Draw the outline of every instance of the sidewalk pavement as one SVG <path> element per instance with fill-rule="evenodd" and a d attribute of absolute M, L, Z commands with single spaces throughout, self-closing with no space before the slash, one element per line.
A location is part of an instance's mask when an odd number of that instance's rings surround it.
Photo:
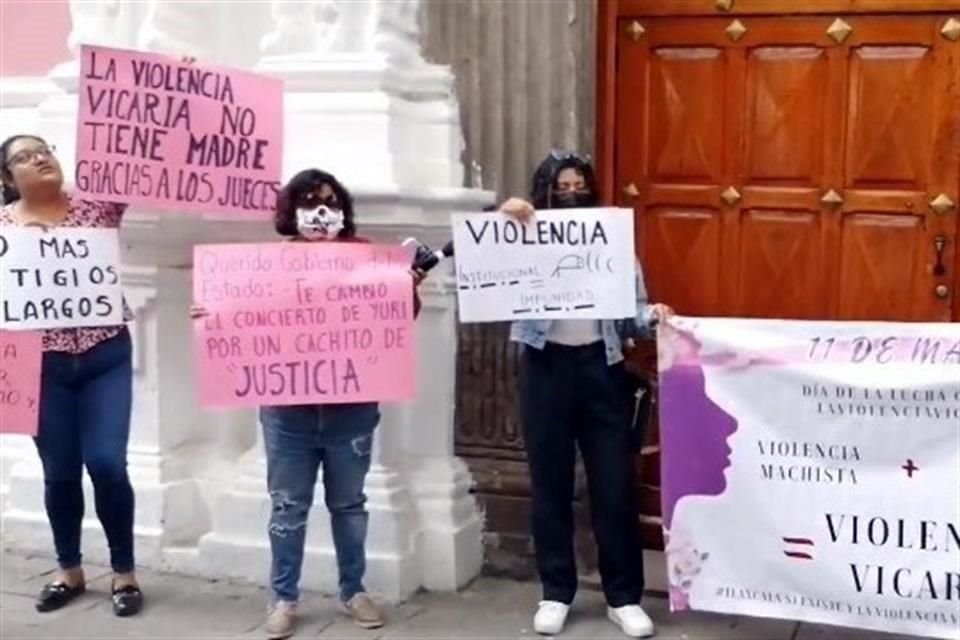
<path fill-rule="evenodd" d="M 41 639 L 93 639 L 132 638 L 182 640 L 217 638 L 263 638 L 267 593 L 259 587 L 142 571 L 140 575 L 147 605 L 139 617 L 119 620 L 112 615 L 109 599 L 109 571 L 102 567 L 87 566 L 88 592 L 82 598 L 56 613 L 36 614 L 33 599 L 52 574 L 52 560 L 6 553 L 0 556 L 0 640 Z M 334 600 L 306 593 L 301 604 L 301 625 L 297 638 L 364 640 L 403 640 L 452 638 L 477 640 L 537 638 L 530 621 L 540 593 L 537 585 L 482 577 L 459 594 L 420 593 L 402 605 L 387 608 L 388 625 L 379 631 L 363 631 L 338 614 Z M 903 640 L 901 636 L 782 621 L 698 613 L 670 614 L 664 599 L 649 597 L 643 604 L 658 626 L 658 639 L 680 640 Z M 624 638 L 619 629 L 606 620 L 602 594 L 584 589 L 579 593 L 566 630 L 560 638 L 602 640 Z"/>

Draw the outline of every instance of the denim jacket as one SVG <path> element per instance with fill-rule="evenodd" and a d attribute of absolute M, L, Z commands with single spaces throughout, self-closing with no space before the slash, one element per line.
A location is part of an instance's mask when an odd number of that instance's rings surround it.
<path fill-rule="evenodd" d="M 641 266 L 637 262 L 636 269 L 636 306 L 637 312 L 635 317 L 621 320 L 601 320 L 601 332 L 605 347 L 608 366 L 623 361 L 623 344 L 626 339 L 632 337 L 648 337 L 652 335 L 652 307 L 649 303 Z M 511 325 L 510 340 L 541 351 L 546 344 L 554 320 L 518 320 Z"/>

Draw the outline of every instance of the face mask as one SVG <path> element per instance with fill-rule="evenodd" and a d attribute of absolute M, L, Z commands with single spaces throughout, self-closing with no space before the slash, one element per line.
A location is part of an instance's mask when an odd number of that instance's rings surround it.
<path fill-rule="evenodd" d="M 567 191 L 563 192 L 553 191 L 551 199 L 551 204 L 553 208 L 581 208 L 594 206 L 594 199 L 592 194 L 588 191 Z"/>
<path fill-rule="evenodd" d="M 330 240 L 336 238 L 344 226 L 344 217 L 342 211 L 321 205 L 311 209 L 301 208 L 296 209 L 297 223 L 297 228 L 299 235 L 308 240 Z"/>

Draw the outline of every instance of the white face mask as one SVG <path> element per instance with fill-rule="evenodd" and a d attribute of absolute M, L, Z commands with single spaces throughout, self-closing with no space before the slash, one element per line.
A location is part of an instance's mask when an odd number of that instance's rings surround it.
<path fill-rule="evenodd" d="M 310 240 L 334 240 L 344 227 L 344 216 L 342 211 L 322 205 L 309 209 L 299 207 L 296 211 L 298 233 L 304 238 Z"/>

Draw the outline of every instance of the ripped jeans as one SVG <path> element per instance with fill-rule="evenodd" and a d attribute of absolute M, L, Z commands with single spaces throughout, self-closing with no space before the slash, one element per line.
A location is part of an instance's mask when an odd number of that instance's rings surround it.
<path fill-rule="evenodd" d="M 299 583 L 303 561 L 308 517 L 313 501 L 318 469 L 322 466 L 325 503 L 330 514 L 339 574 L 340 597 L 345 602 L 364 590 L 363 581 L 366 565 L 365 551 L 368 517 L 365 507 L 364 481 L 370 466 L 374 431 L 379 421 L 379 410 L 376 404 L 263 407 L 260 411 L 266 454 L 268 487 L 272 508 L 268 531 L 271 547 L 271 584 L 274 601 L 297 602 L 299 598 Z"/>

